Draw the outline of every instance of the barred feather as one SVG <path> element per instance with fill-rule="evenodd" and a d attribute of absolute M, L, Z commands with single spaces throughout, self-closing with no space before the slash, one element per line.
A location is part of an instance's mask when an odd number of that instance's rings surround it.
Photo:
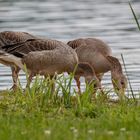
<path fill-rule="evenodd" d="M 3 31 L 5 32 L 1 32 L 0 35 L 0 49 L 2 46 L 9 45 L 10 45 L 21 42 L 26 41 L 26 40 L 36 38 L 36 37 L 28 33 L 24 32 L 20 32 L 8 31 Z"/>
<path fill-rule="evenodd" d="M 82 45 L 86 44 L 84 39 L 80 39 L 82 38 L 74 40 L 73 41 L 69 41 L 67 44 L 74 49 Z"/>

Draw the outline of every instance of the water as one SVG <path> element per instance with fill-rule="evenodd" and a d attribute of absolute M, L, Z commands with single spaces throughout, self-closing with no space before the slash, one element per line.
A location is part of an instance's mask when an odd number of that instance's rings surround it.
<path fill-rule="evenodd" d="M 0 31 L 10 30 L 17 31 L 26 31 L 36 35 L 43 36 L 60 40 L 66 42 L 73 39 L 81 37 L 96 37 L 101 39 L 108 43 L 111 47 L 115 56 L 119 58 L 122 63 L 120 54 L 122 53 L 124 57 L 129 77 L 131 81 L 132 86 L 135 92 L 138 93 L 140 88 L 140 51 L 140 33 L 138 30 L 134 20 L 127 0 L 64 0 L 50 0 L 42 1 L 44 0 L 36 1 L 28 1 L 22 0 L 18 1 L 16 0 L 12 1 L 4 0 L 0 0 Z M 0 90 L 3 89 L 10 88 L 12 84 L 11 73 L 10 69 L 0 64 Z M 104 78 L 103 83 L 104 87 L 112 87 L 110 79 L 110 73 L 107 73 Z M 133 6 L 138 17 L 140 17 L 140 13 L 139 9 L 140 5 L 140 0 L 133 0 Z M 25 83 L 25 77 L 22 71 L 20 77 L 23 84 Z"/>

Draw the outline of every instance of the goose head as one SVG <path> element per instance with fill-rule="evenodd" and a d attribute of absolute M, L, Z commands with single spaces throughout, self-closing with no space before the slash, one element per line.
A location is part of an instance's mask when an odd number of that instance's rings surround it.
<path fill-rule="evenodd" d="M 76 71 L 75 76 L 79 76 L 77 77 L 83 76 L 84 77 L 86 82 L 88 85 L 92 85 L 95 89 L 97 89 L 101 88 L 101 85 L 99 80 L 96 75 L 94 70 L 90 64 L 86 62 L 81 62 L 83 63 L 79 63 Z"/>
<path fill-rule="evenodd" d="M 111 74 L 111 78 L 114 89 L 114 90 L 120 98 L 125 97 L 124 94 L 125 96 L 125 91 L 127 87 L 127 79 L 125 75 L 123 73 L 121 65 L 118 59 L 112 56 L 107 56 L 107 60 L 110 62 Z"/>

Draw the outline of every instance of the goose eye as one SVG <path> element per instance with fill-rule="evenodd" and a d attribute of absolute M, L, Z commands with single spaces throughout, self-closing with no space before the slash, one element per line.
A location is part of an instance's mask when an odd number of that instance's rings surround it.
<path fill-rule="evenodd" d="M 121 85 L 124 85 L 124 83 L 125 82 L 121 81 Z"/>

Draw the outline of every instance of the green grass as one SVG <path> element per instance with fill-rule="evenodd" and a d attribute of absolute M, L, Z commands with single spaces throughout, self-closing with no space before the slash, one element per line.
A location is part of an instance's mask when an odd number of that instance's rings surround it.
<path fill-rule="evenodd" d="M 16 92 L 10 91 L 5 91 L 1 92 L 0 101 L 0 140 L 95 140 L 139 140 L 140 130 L 140 104 L 138 100 L 132 100 L 122 101 L 115 103 L 109 102 L 107 97 L 99 94 L 96 99 L 92 99 L 92 93 L 94 89 L 91 88 L 91 86 L 86 85 L 86 89 L 82 96 L 78 95 L 74 89 L 73 93 L 71 89 L 73 75 L 66 79 L 63 75 L 56 80 L 57 86 L 53 94 L 51 88 L 54 80 L 50 81 L 50 79 L 45 80 L 36 78 L 32 88 L 29 88 L 24 91 L 21 87 Z M 138 20 L 130 3 L 131 9 L 139 29 L 140 29 Z"/>
<path fill-rule="evenodd" d="M 57 78 L 57 86 L 54 94 L 51 93 L 51 89 L 52 81 L 40 79 L 36 78 L 32 88 L 28 88 L 24 92 L 21 87 L 17 92 L 8 91 L 4 91 L 1 93 L 0 108 L 0 140 L 47 140 L 94 140 L 92 139 L 101 140 L 126 140 L 138 140 L 140 132 L 140 105 L 132 100 L 127 101 L 123 101 L 116 103 L 112 103 L 108 101 L 108 98 L 98 95 L 96 99 L 93 99 L 92 96 L 93 89 L 87 85 L 85 91 L 81 97 L 74 91 L 70 93 L 73 74 L 69 78 L 65 78 L 62 74 L 61 78 Z M 60 91 L 63 94 L 59 95 Z"/>

